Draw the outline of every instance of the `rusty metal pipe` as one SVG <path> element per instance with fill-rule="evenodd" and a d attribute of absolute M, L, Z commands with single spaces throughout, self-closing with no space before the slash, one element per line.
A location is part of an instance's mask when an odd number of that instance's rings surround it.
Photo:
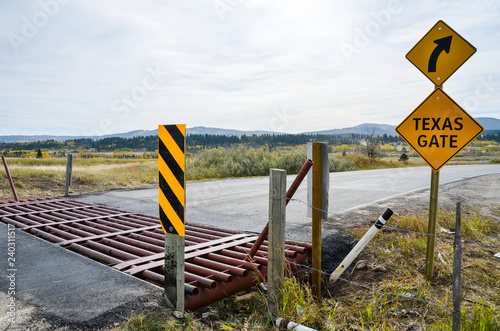
<path fill-rule="evenodd" d="M 295 257 L 299 252 L 296 250 L 285 249 L 285 255 Z M 264 252 L 268 252 L 268 246 L 264 244 L 265 242 L 260 246 L 260 248 L 259 250 Z M 254 246 L 250 243 L 245 243 L 244 246 L 250 248 L 251 248 Z M 285 246 L 286 248 L 286 245 Z"/>
<path fill-rule="evenodd" d="M 40 237 L 50 242 L 56 243 L 64 241 L 64 239 L 60 239 L 62 238 L 38 229 L 29 229 L 28 232 L 38 237 Z"/>
<path fill-rule="evenodd" d="M 122 261 L 118 259 L 86 247 L 73 243 L 68 246 L 68 248 L 75 252 L 89 257 L 93 259 L 109 265 L 119 264 Z"/>
<path fill-rule="evenodd" d="M 149 243 L 156 246 L 163 247 L 164 250 L 164 240 L 160 240 L 146 236 L 140 233 L 131 233 L 129 236 L 130 238 L 135 240 L 144 242 Z"/>
<path fill-rule="evenodd" d="M 247 258 L 247 254 L 245 253 L 235 252 L 237 251 L 224 249 L 220 252 L 223 254 L 234 258 L 240 259 L 243 261 Z M 259 256 L 254 256 L 253 260 L 258 263 L 264 266 L 267 266 L 268 263 L 267 259 Z"/>
<path fill-rule="evenodd" d="M 199 289 L 196 287 L 189 284 L 185 284 L 184 286 L 185 290 L 186 293 L 192 296 L 195 296 L 199 294 Z M 162 285 L 164 283 L 163 281 Z"/>
<path fill-rule="evenodd" d="M 240 267 L 240 266 L 246 269 L 250 270 L 254 270 L 255 268 L 259 269 L 261 268 L 260 264 L 258 264 L 233 258 L 226 256 L 213 253 L 210 253 L 206 256 L 211 259 L 218 262 L 227 264 Z"/>
<path fill-rule="evenodd" d="M 126 237 L 122 235 L 118 235 L 115 239 L 126 244 L 133 245 L 140 248 L 147 250 L 151 252 L 158 253 L 164 252 L 164 245 L 163 247 L 134 239 L 132 238 Z"/>
<path fill-rule="evenodd" d="M 36 232 L 33 231 L 38 231 L 41 233 L 48 233 L 57 237 L 61 239 L 62 240 L 55 241 L 53 242 L 58 242 L 68 240 L 77 239 L 82 237 L 63 231 L 58 229 L 50 226 L 44 226 L 46 227 L 29 229 L 27 231 L 36 235 Z"/>
<path fill-rule="evenodd" d="M 159 274 L 155 272 L 148 270 L 144 270 L 138 275 L 142 276 L 142 278 L 150 281 L 163 287 L 164 285 L 164 275 Z"/>
<path fill-rule="evenodd" d="M 11 218 L 5 216 L 0 218 L 1 221 L 6 223 L 11 224 L 17 227 L 18 228 L 22 228 L 26 226 L 27 225 L 19 221 L 11 219 Z"/>
<path fill-rule="evenodd" d="M 196 265 L 188 262 L 185 262 L 185 270 L 192 273 L 207 277 L 212 276 L 215 280 L 230 283 L 233 279 L 232 275 L 224 273 L 207 268 L 199 266 Z"/>
<path fill-rule="evenodd" d="M 200 286 L 208 288 L 214 289 L 217 285 L 216 281 L 190 273 L 191 272 L 185 272 L 185 283 L 194 282 L 198 283 Z"/>
<path fill-rule="evenodd" d="M 101 244 L 118 249 L 124 252 L 130 253 L 139 256 L 148 256 L 152 254 L 151 252 L 143 249 L 139 248 L 108 238 L 101 238 L 100 241 Z"/>
<path fill-rule="evenodd" d="M 19 200 L 14 184 L 9 170 L 5 156 L 2 156 L 2 159 L 7 176 L 15 201 L 17 201 L 18 203 Z"/>
<path fill-rule="evenodd" d="M 286 194 L 286 206 L 298 188 L 313 164 L 313 160 L 307 159 L 288 190 Z M 262 244 L 268 234 L 269 228 L 269 223 L 267 223 L 265 227 L 255 242 L 248 255 L 248 259 L 253 258 L 258 249 Z"/>
<path fill-rule="evenodd" d="M 138 258 L 138 256 L 129 253 L 98 243 L 92 241 L 88 241 L 84 244 L 90 248 L 94 249 L 100 252 L 110 256 L 119 258 L 125 261 L 126 260 L 133 260 Z"/>
<path fill-rule="evenodd" d="M 227 271 L 228 271 L 233 275 L 239 276 L 242 277 L 246 276 L 248 274 L 248 270 L 225 264 L 203 258 L 197 257 L 193 257 L 191 261 L 201 266 L 217 270 L 222 272 Z"/>

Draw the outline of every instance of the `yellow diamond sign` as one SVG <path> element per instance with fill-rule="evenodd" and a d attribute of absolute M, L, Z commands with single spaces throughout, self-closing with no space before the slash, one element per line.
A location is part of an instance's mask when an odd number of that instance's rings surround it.
<path fill-rule="evenodd" d="M 395 130 L 430 166 L 436 172 L 473 140 L 484 130 L 482 126 L 464 110 L 441 89 L 437 87 Z"/>
<path fill-rule="evenodd" d="M 405 57 L 411 62 L 427 77 L 437 86 L 441 85 L 464 63 L 476 52 L 476 48 L 469 43 L 445 23 L 440 20 L 431 29 L 410 51 Z"/>

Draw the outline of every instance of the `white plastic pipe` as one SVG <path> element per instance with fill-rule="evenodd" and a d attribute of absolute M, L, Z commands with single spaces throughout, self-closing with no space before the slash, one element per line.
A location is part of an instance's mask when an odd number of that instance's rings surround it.
<path fill-rule="evenodd" d="M 286 328 L 287 330 L 302 331 L 317 331 L 317 330 L 298 324 L 294 322 L 289 321 L 281 318 L 277 318 L 275 322 L 276 326 Z"/>
<path fill-rule="evenodd" d="M 329 278 L 330 282 L 335 282 L 351 264 L 363 250 L 366 246 L 371 240 L 378 232 L 392 215 L 393 213 L 390 209 L 386 209 L 386 210 L 355 246 L 351 251 L 344 259 L 340 265 L 333 271 Z"/>

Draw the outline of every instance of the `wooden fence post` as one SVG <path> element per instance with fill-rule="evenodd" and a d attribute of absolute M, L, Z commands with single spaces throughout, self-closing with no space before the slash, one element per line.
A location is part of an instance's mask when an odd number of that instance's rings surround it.
<path fill-rule="evenodd" d="M 312 285 L 313 293 L 316 298 L 321 298 L 321 241 L 322 237 L 321 233 L 322 213 L 322 166 L 323 150 L 322 143 L 318 143 L 314 142 L 312 145 L 312 154 L 314 163 L 312 169 L 312 269 Z"/>
<path fill-rule="evenodd" d="M 456 209 L 456 222 L 455 229 L 454 250 L 453 273 L 453 322 L 452 331 L 460 331 L 460 320 L 461 316 L 460 312 L 461 308 L 461 271 L 462 257 L 461 234 L 461 206 L 460 202 L 457 202 Z"/>
<path fill-rule="evenodd" d="M 72 184 L 72 177 L 73 157 L 73 153 L 72 155 L 71 153 L 67 155 L 66 173 L 65 192 L 65 196 L 68 196 L 69 194 L 69 189 Z"/>
<path fill-rule="evenodd" d="M 428 232 L 426 258 L 426 269 L 425 269 L 427 281 L 431 282 L 432 278 L 434 265 L 435 243 L 436 238 L 435 236 L 436 232 L 437 214 L 438 195 L 439 189 L 439 171 L 435 171 L 431 170 L 431 181 L 430 198 L 429 215 Z"/>
<path fill-rule="evenodd" d="M 276 317 L 277 310 L 276 306 L 280 299 L 279 291 L 284 277 L 284 268 L 285 232 L 286 198 L 286 170 L 274 169 L 270 169 L 269 207 L 269 232 L 268 239 L 269 243 L 268 250 L 268 273 L 267 277 L 268 285 L 268 302 L 270 313 Z"/>

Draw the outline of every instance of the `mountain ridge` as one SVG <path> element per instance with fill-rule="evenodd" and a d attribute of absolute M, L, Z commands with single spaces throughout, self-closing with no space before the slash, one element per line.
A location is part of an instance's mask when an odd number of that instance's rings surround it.
<path fill-rule="evenodd" d="M 0 136 L 0 143 L 19 143 L 51 140 L 62 141 L 76 139 L 101 139 L 113 137 L 127 138 L 131 138 L 139 136 L 143 136 L 158 135 L 158 129 L 152 130 L 135 130 L 123 133 L 95 136 L 68 136 L 46 135 L 8 135 Z M 377 135 L 398 135 L 395 131 L 396 126 L 386 124 L 364 123 L 352 127 L 315 131 L 302 132 L 297 134 L 318 135 L 347 135 L 354 134 Z M 199 134 L 220 135 L 233 136 L 275 134 L 288 134 L 283 132 L 279 132 L 262 130 L 247 131 L 199 126 L 191 128 L 187 128 L 187 134 Z M 480 123 L 485 129 L 484 133 L 491 133 L 500 132 L 500 119 L 489 117 L 479 117 L 475 120 Z"/>

